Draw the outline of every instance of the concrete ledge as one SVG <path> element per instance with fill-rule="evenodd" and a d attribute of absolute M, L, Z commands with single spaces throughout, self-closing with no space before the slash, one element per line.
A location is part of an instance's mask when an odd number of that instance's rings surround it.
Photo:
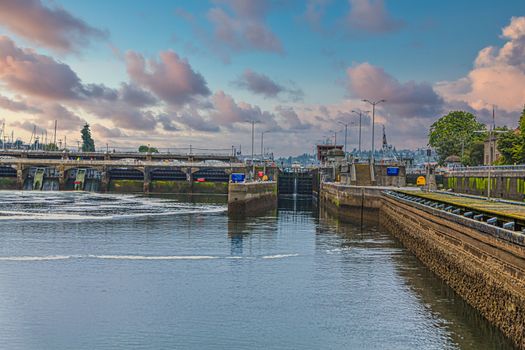
<path fill-rule="evenodd" d="M 248 216 L 260 214 L 277 207 L 277 183 L 274 181 L 270 181 L 266 182 L 257 182 L 235 183 L 230 183 L 228 187 L 228 214 L 231 216 Z"/>

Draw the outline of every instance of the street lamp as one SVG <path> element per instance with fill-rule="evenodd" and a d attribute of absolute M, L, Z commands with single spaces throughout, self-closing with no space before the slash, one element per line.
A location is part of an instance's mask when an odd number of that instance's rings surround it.
<path fill-rule="evenodd" d="M 362 119 L 362 115 L 365 114 L 365 115 L 369 113 L 370 111 L 352 110 L 352 112 L 358 114 L 359 116 L 359 140 L 358 145 L 359 143 L 358 151 L 359 149 L 359 153 L 361 153 L 361 135 Z"/>
<path fill-rule="evenodd" d="M 375 124 L 375 107 L 376 105 L 387 101 L 383 99 L 376 101 L 371 101 L 367 99 L 363 99 L 362 101 L 368 103 L 372 105 L 372 137 L 371 156 L 371 164 L 375 163 L 374 162 L 374 142 Z"/>
<path fill-rule="evenodd" d="M 267 131 L 262 131 L 261 134 L 261 160 L 265 159 L 264 158 L 264 147 L 263 149 L 264 141 L 264 134 L 266 133 L 273 132 L 270 130 L 265 130 Z"/>
<path fill-rule="evenodd" d="M 495 106 L 493 106 L 492 120 L 492 124 L 489 129 L 489 164 L 487 178 L 488 178 L 487 191 L 487 199 L 490 200 L 491 198 L 491 177 L 492 167 L 493 163 L 496 144 L 492 145 L 493 139 L 495 140 L 494 133 L 504 133 L 507 131 L 499 130 L 495 130 Z M 474 131 L 474 133 L 484 133 L 487 131 L 481 130 L 479 131 Z"/>
<path fill-rule="evenodd" d="M 255 171 L 254 152 L 254 124 L 259 122 L 255 120 L 247 120 L 245 121 L 251 123 L 251 152 L 252 170 L 252 182 L 255 176 Z"/>
<path fill-rule="evenodd" d="M 347 149 L 347 128 L 349 124 L 350 123 L 344 123 L 340 121 L 337 122 L 345 127 L 345 131 L 344 146 L 345 157 L 346 157 Z"/>
<path fill-rule="evenodd" d="M 334 133 L 334 146 L 338 145 L 337 144 L 337 131 L 331 130 L 329 130 L 329 132 Z"/>

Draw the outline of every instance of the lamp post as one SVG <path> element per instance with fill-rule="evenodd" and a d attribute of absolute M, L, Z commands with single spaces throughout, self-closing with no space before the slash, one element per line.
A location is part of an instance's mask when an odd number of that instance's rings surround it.
<path fill-rule="evenodd" d="M 255 171 L 254 152 L 254 126 L 257 121 L 255 120 L 247 120 L 245 121 L 251 123 L 251 152 L 252 170 L 252 182 L 255 176 Z"/>
<path fill-rule="evenodd" d="M 261 131 L 261 160 L 263 163 L 263 169 L 264 175 L 266 172 L 266 161 L 264 157 L 264 134 L 270 132 L 271 132 L 271 130 Z"/>
<path fill-rule="evenodd" d="M 331 130 L 328 132 L 334 133 L 334 146 L 338 145 L 337 144 L 337 131 Z"/>
<path fill-rule="evenodd" d="M 488 178 L 487 191 L 487 199 L 490 200 L 491 198 L 491 175 L 493 163 L 495 156 L 495 150 L 496 144 L 493 146 L 492 142 L 495 141 L 494 133 L 506 133 L 502 130 L 495 130 L 495 107 L 493 104 L 492 123 L 489 128 L 489 162 L 487 178 Z M 474 131 L 474 133 L 483 133 L 487 131 L 482 130 L 480 131 Z"/>
<path fill-rule="evenodd" d="M 352 112 L 358 114 L 359 116 L 359 139 L 358 143 L 359 147 L 358 148 L 360 154 L 361 152 L 361 139 L 362 115 L 365 114 L 365 115 L 369 113 L 370 111 L 352 110 Z"/>
<path fill-rule="evenodd" d="M 340 121 L 338 123 L 344 126 L 345 128 L 344 146 L 345 157 L 346 156 L 347 150 L 347 130 L 349 123 L 344 123 Z"/>
<path fill-rule="evenodd" d="M 375 123 L 375 106 L 383 102 L 387 102 L 384 99 L 375 101 L 371 101 L 367 99 L 364 99 L 361 101 L 366 102 L 373 106 L 372 107 L 372 136 L 371 155 L 371 162 L 372 166 L 374 162 L 374 143 Z"/>

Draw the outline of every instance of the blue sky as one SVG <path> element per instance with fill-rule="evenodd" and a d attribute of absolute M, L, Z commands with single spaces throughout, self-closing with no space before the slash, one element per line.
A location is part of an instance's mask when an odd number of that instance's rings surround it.
<path fill-rule="evenodd" d="M 337 121 L 349 121 L 352 109 L 367 108 L 359 100 L 364 97 L 388 99 L 378 113 L 378 123 L 385 124 L 391 140 L 397 148 L 425 146 L 428 126 L 448 110 L 460 108 L 475 112 L 482 119 L 486 117 L 487 106 L 496 103 L 501 108 L 501 123 L 514 125 L 525 98 L 524 86 L 502 77 L 523 75 L 525 58 L 509 59 L 502 48 L 508 43 L 516 53 L 523 49 L 525 34 L 521 18 L 525 15 L 525 2 L 517 0 L 497 1 L 320 0 L 271 2 L 230 0 L 206 1 L 125 1 L 21 0 L 15 4 L 0 4 L 0 34 L 22 50 L 31 49 L 37 54 L 68 66 L 80 80 L 77 90 L 92 84 L 103 87 L 118 97 L 102 97 L 84 93 L 79 97 L 72 92 L 54 95 L 21 86 L 8 70 L 2 76 L 2 50 L 0 45 L 0 94 L 6 99 L 34 107 L 30 113 L 6 102 L 2 106 L 7 124 L 25 138 L 33 123 L 47 130 L 57 110 L 61 111 L 63 133 L 75 138 L 83 121 L 96 125 L 94 135 L 103 143 L 108 140 L 115 145 L 144 142 L 150 138 L 161 146 L 172 147 L 204 139 L 210 146 L 225 147 L 234 142 L 249 144 L 242 118 L 260 119 L 260 129 L 270 129 L 287 137 L 275 137 L 275 153 L 301 153 L 338 126 Z M 178 56 L 160 70 L 174 64 L 175 73 L 167 78 L 166 86 L 159 86 L 162 74 L 155 75 L 148 63 L 161 62 L 161 53 L 170 50 Z M 154 103 L 142 105 L 127 102 L 117 91 L 125 82 L 156 99 Z M 45 23 L 43 34 L 22 29 L 13 19 L 33 24 L 29 8 Z M 485 86 L 490 85 L 519 89 L 512 97 L 493 95 Z M 135 62 L 146 61 L 145 70 L 130 74 L 130 52 L 137 55 Z M 177 74 L 190 73 L 179 89 L 170 89 L 170 78 L 177 85 Z M 486 47 L 495 47 L 488 61 L 475 61 Z M 119 107 L 101 117 L 111 98 L 119 100 Z M 53 75 L 46 80 L 59 84 L 64 82 Z M 502 35 L 506 27 L 511 35 Z M 201 122 L 211 127 L 199 128 Z"/>

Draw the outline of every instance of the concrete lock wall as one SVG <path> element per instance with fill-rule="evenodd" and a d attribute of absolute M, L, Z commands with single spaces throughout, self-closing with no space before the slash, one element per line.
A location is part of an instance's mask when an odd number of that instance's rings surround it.
<path fill-rule="evenodd" d="M 485 318 L 498 327 L 521 348 L 525 350 L 525 246 L 523 242 L 516 243 L 508 239 L 509 231 L 470 219 L 386 195 L 379 189 L 323 183 L 321 189 L 320 204 L 324 209 L 340 218 L 359 219 L 375 219 L 431 270 L 442 279 L 472 306 L 479 310 Z M 361 217 L 360 211 L 369 214 Z"/>
<path fill-rule="evenodd" d="M 373 222 L 378 222 L 379 211 L 382 205 L 382 194 L 383 188 L 377 187 L 355 186 L 326 183 L 322 183 L 319 197 L 320 205 L 325 206 L 329 211 L 340 219 L 354 222 L 356 221 L 365 220 Z"/>
<path fill-rule="evenodd" d="M 266 182 L 233 183 L 229 183 L 228 199 L 228 214 L 231 216 L 238 216 L 255 215 L 273 209 L 277 208 L 277 183 L 274 181 L 270 181 Z"/>
<path fill-rule="evenodd" d="M 390 198 L 384 198 L 380 219 L 381 225 L 390 231 L 408 249 L 431 270 L 441 278 L 471 305 L 480 311 L 484 317 L 497 326 L 521 348 L 525 348 L 525 247 L 507 242 L 491 234 L 491 230 L 501 230 L 469 219 L 458 217 L 450 213 L 439 212 L 440 216 L 433 214 L 434 209 L 426 208 L 418 204 L 406 204 Z"/>

